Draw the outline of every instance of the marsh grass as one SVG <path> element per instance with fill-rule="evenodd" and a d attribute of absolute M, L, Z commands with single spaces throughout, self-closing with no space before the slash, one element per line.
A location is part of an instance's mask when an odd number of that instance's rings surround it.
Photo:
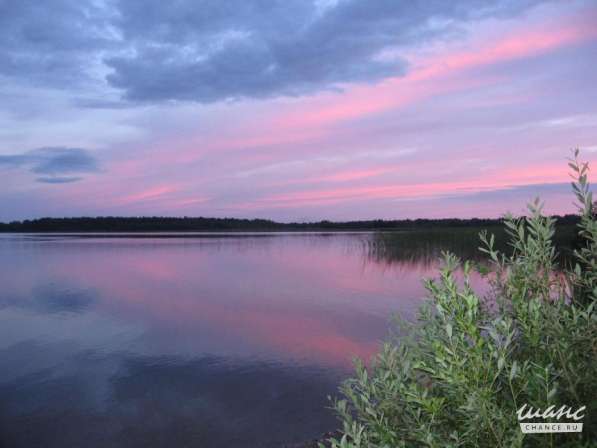
<path fill-rule="evenodd" d="M 578 162 L 576 150 L 570 164 L 575 180 L 573 187 L 579 206 L 578 247 L 568 268 L 557 265 L 555 219 L 543 216 L 539 200 L 529 204 L 529 216 L 521 218 L 506 217 L 502 233 L 508 243 L 507 250 L 502 250 L 492 232 L 483 232 L 480 237 L 481 252 L 489 259 L 482 275 L 487 275 L 491 285 L 492 306 L 472 289 L 469 279 L 475 263 L 463 262 L 450 252 L 443 253 L 443 266 L 438 280 L 424 281 L 430 298 L 420 311 L 417 324 L 399 323 L 401 337 L 388 341 L 369 367 L 357 360 L 355 376 L 345 382 L 341 389 L 342 398 L 333 403 L 342 423 L 342 435 L 328 440 L 333 448 L 458 447 L 596 447 L 597 433 L 597 317 L 594 309 L 597 296 L 597 226 L 587 179 L 588 165 Z M 516 412 L 524 404 L 542 409 L 566 405 L 576 409 L 585 405 L 584 432 L 571 434 L 522 434 Z M 464 283 L 457 281 L 457 272 L 464 272 Z"/>
<path fill-rule="evenodd" d="M 436 264 L 444 252 L 450 252 L 462 259 L 480 262 L 489 261 L 488 255 L 478 250 L 479 234 L 485 231 L 494 235 L 496 248 L 502 252 L 510 255 L 512 250 L 508 243 L 508 237 L 504 224 L 485 227 L 478 226 L 470 227 L 440 227 L 417 230 L 407 230 L 391 232 L 377 232 L 368 243 L 368 256 L 378 262 L 390 264 L 406 262 L 428 265 Z M 553 239 L 553 243 L 556 250 L 556 260 L 561 267 L 569 266 L 574 260 L 573 250 L 578 246 L 578 229 L 577 224 L 567 222 L 557 226 Z"/>

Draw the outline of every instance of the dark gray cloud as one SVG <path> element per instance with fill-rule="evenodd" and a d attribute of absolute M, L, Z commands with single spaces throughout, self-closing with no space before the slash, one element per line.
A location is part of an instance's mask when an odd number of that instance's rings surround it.
<path fill-rule="evenodd" d="M 536 0 L 424 0 L 399 2 L 395 0 L 343 0 L 323 2 L 300 0 L 180 0 L 176 2 L 164 2 L 160 0 L 107 0 L 103 2 L 56 0 L 51 4 L 29 0 L 0 0 L 0 74 L 34 82 L 51 82 L 66 88 L 86 77 L 105 76 L 97 66 L 111 70 L 106 79 L 109 85 L 121 90 L 125 99 L 134 102 L 155 102 L 173 100 L 209 102 L 246 97 L 268 97 L 282 95 L 300 95 L 326 89 L 338 89 L 346 82 L 374 82 L 389 76 L 400 75 L 408 69 L 406 63 L 399 55 L 391 58 L 379 57 L 383 50 L 420 42 L 457 30 L 464 22 L 484 17 L 514 15 L 534 4 Z"/>
<path fill-rule="evenodd" d="M 41 2 L 34 0 L 0 0 L 0 76 L 9 77 L 18 82 L 25 82 L 35 85 L 41 85 L 68 89 L 87 80 L 92 76 L 90 70 L 99 51 L 113 48 L 114 40 L 109 33 L 111 11 L 94 5 L 98 2 L 90 2 L 71 0 L 54 0 L 50 2 Z"/>
<path fill-rule="evenodd" d="M 378 56 L 382 50 L 428 39 L 438 34 L 453 31 L 456 23 L 489 15 L 513 14 L 533 2 L 459 0 L 453 1 L 340 0 L 336 5 L 320 12 L 314 3 L 301 0 L 237 0 L 229 1 L 209 0 L 198 3 L 190 0 L 167 4 L 158 0 L 127 0 L 120 3 L 119 27 L 134 50 L 131 54 L 109 58 L 105 62 L 115 71 L 107 77 L 110 84 L 124 90 L 125 98 L 135 101 L 186 100 L 207 102 L 240 97 L 263 97 L 279 95 L 299 95 L 323 89 L 333 89 L 346 82 L 371 82 L 404 73 L 407 69 L 405 61 L 399 57 L 384 60 Z"/>
<path fill-rule="evenodd" d="M 78 181 L 82 179 L 82 177 L 38 177 L 35 181 L 42 183 L 57 184 L 70 183 Z"/>
<path fill-rule="evenodd" d="M 79 148 L 55 147 L 49 147 L 32 150 L 22 154 L 14 155 L 0 155 L 0 167 L 8 167 L 25 168 L 35 174 L 42 175 L 36 179 L 39 182 L 56 184 L 74 182 L 82 179 L 82 177 L 76 176 L 63 176 L 69 174 L 93 173 L 99 171 L 99 166 L 97 161 L 87 150 Z"/>

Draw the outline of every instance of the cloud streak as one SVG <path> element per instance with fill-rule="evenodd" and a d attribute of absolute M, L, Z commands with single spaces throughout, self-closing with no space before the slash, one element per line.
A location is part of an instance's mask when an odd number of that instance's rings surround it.
<path fill-rule="evenodd" d="M 37 180 L 36 181 L 41 183 L 56 184 L 62 184 L 76 182 L 83 179 L 81 178 L 83 177 L 39 177 L 35 179 Z"/>
<path fill-rule="evenodd" d="M 83 177 L 65 176 L 61 176 L 65 174 L 72 174 L 95 173 L 99 171 L 99 165 L 96 159 L 87 150 L 80 148 L 54 147 L 47 147 L 29 151 L 22 154 L 8 155 L 0 155 L 0 167 L 9 168 L 23 168 L 27 169 L 31 172 L 42 176 L 35 178 L 37 182 L 53 184 L 69 183 L 79 181 Z"/>

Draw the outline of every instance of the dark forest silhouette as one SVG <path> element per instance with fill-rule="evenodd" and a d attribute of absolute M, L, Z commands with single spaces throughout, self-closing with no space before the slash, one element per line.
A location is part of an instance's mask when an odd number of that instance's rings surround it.
<path fill-rule="evenodd" d="M 210 218 L 202 217 L 79 217 L 75 218 L 44 218 L 32 220 L 15 221 L 8 223 L 0 223 L 0 232 L 154 232 L 158 231 L 179 232 L 210 231 L 337 231 L 374 230 L 400 230 L 444 227 L 487 227 L 496 226 L 502 224 L 502 219 L 458 219 L 454 218 L 442 219 L 367 220 L 357 221 L 334 222 L 325 220 L 317 222 L 299 223 L 282 223 L 264 219 Z M 580 221 L 577 215 L 556 216 L 558 224 L 575 224 Z"/>

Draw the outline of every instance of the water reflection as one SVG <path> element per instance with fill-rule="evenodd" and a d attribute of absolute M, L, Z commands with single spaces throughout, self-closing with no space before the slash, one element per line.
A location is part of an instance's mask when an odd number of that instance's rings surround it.
<path fill-rule="evenodd" d="M 347 374 L 352 356 L 369 357 L 387 333 L 389 314 L 396 312 L 412 317 L 424 294 L 419 278 L 435 273 L 433 263 L 405 259 L 400 262 L 372 251 L 372 234 L 278 235 L 236 235 L 228 236 L 121 238 L 22 235 L 0 237 L 1 290 L 0 295 L 0 446 L 21 447 L 109 446 L 114 447 L 210 446 L 275 446 L 312 438 L 336 426 L 335 418 L 326 408 L 326 395 L 335 393 L 339 381 Z"/>

